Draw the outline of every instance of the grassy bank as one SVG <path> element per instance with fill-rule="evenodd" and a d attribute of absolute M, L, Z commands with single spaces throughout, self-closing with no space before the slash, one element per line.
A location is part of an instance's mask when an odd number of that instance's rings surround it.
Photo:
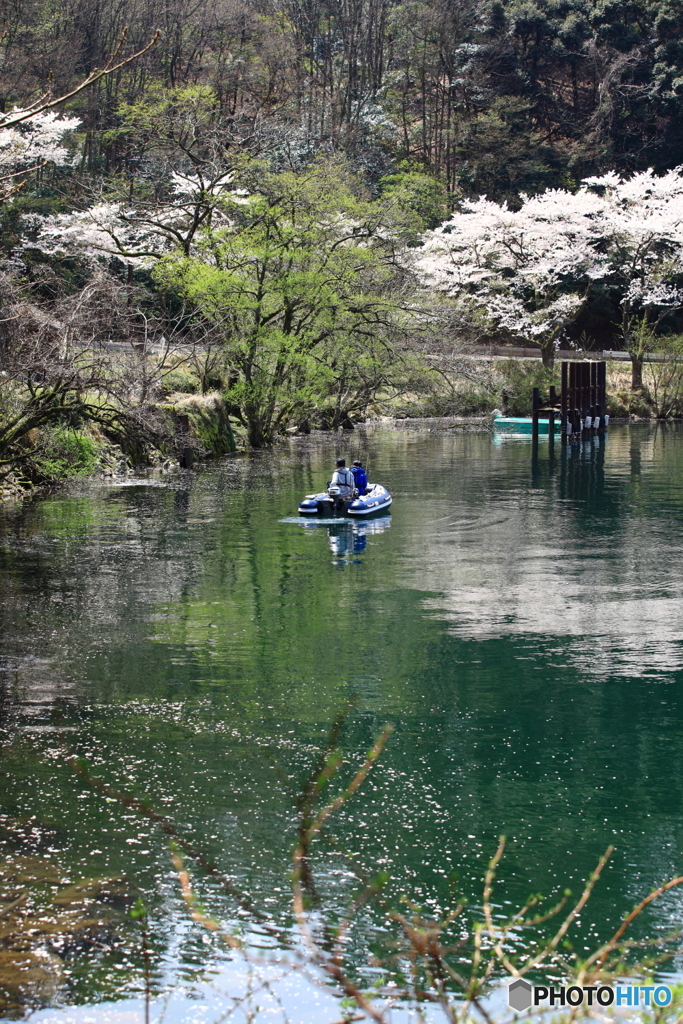
<path fill-rule="evenodd" d="M 164 401 L 144 404 L 123 412 L 118 405 L 102 402 L 100 423 L 81 418 L 70 423 L 57 422 L 30 429 L 17 442 L 14 464 L 0 483 L 0 498 L 17 497 L 40 488 L 54 486 L 80 476 L 100 474 L 114 476 L 138 467 L 158 467 L 168 469 L 175 467 L 191 452 L 193 461 L 219 456 L 234 451 L 236 444 L 224 401 L 219 393 L 200 395 L 180 392 L 168 395 Z"/>

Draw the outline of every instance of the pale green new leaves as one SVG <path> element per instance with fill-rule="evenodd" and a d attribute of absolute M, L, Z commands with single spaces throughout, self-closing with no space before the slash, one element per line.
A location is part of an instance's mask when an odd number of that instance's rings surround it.
<path fill-rule="evenodd" d="M 394 371 L 391 340 L 398 327 L 399 311 L 395 294 L 394 251 L 381 206 L 358 197 L 352 180 L 341 169 L 318 166 L 306 174 L 262 174 L 247 184 L 250 200 L 230 205 L 230 226 L 206 232 L 192 256 L 167 256 L 156 269 L 157 277 L 222 327 L 232 382 L 228 397 L 254 446 L 266 445 L 287 422 L 304 420 L 313 409 L 329 405 L 346 416 L 360 398 L 389 379 Z"/>

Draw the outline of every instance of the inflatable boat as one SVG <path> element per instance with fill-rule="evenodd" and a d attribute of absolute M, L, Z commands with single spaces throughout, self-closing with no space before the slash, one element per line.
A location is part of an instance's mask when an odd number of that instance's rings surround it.
<path fill-rule="evenodd" d="M 335 498 L 325 491 L 318 494 L 305 496 L 298 509 L 300 515 L 321 516 L 345 515 L 353 517 L 366 517 L 388 510 L 392 502 L 392 497 L 385 487 L 379 484 L 368 484 L 365 494 L 356 498 L 349 504 L 345 504 L 345 511 L 337 513 L 335 509 Z"/>

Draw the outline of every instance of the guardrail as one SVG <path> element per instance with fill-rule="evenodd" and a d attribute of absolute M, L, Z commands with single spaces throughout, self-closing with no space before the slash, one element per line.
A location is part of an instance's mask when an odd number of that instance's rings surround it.
<path fill-rule="evenodd" d="M 541 359 L 540 348 L 503 346 L 482 346 L 469 352 L 463 352 L 462 356 L 480 359 L 485 358 L 510 359 Z M 128 341 L 118 342 L 113 341 L 99 343 L 98 348 L 109 351 L 143 351 L 147 354 L 156 355 L 168 353 L 188 354 L 202 347 L 182 344 L 175 344 L 169 347 L 154 343 L 147 343 L 144 348 Z M 592 361 L 599 360 L 628 362 L 630 357 L 628 352 L 616 350 L 593 351 L 577 350 L 560 350 L 555 353 L 555 361 Z M 661 362 L 670 358 L 666 353 L 649 353 L 644 356 L 644 362 Z"/>
<path fill-rule="evenodd" d="M 629 352 L 616 350 L 593 351 L 575 350 L 560 350 L 555 353 L 555 361 L 574 361 L 594 360 L 630 361 Z M 541 359 L 541 351 L 537 348 L 522 348 L 503 346 L 489 346 L 471 354 L 488 355 L 492 358 L 527 358 Z M 659 362 L 667 360 L 671 357 L 664 353 L 649 353 L 644 356 L 644 362 Z"/>

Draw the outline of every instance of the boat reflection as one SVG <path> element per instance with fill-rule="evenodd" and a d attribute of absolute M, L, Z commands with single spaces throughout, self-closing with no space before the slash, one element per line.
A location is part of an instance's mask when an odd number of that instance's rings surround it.
<path fill-rule="evenodd" d="M 369 520 L 359 520 L 337 519 L 332 522 L 328 519 L 300 520 L 300 525 L 306 529 L 317 529 L 327 531 L 328 543 L 333 555 L 333 561 L 340 564 L 360 561 L 350 556 L 359 554 L 366 549 L 368 535 L 384 533 L 391 525 L 391 516 L 387 515 Z"/>

